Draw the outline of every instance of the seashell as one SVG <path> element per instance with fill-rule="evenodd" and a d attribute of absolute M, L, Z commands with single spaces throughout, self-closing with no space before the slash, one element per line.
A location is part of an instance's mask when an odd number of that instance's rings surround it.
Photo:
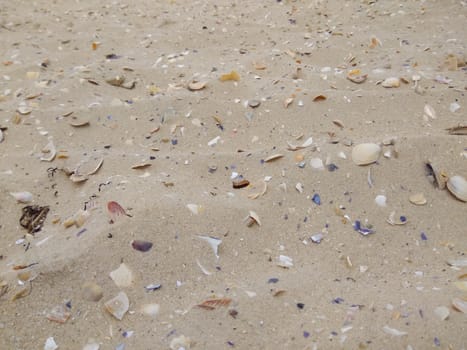
<path fill-rule="evenodd" d="M 388 77 L 390 78 L 386 78 L 381 84 L 383 87 L 388 88 L 396 88 L 400 86 L 400 79 L 395 77 Z"/>
<path fill-rule="evenodd" d="M 463 259 L 457 259 L 449 260 L 448 259 L 447 264 L 454 267 L 467 267 L 467 258 Z"/>
<path fill-rule="evenodd" d="M 193 82 L 195 81 L 188 83 L 188 89 L 191 91 L 196 91 L 204 89 L 207 85 L 207 82 Z"/>
<path fill-rule="evenodd" d="M 321 94 L 316 96 L 312 99 L 313 102 L 317 102 L 324 101 L 328 98 L 324 95 Z"/>
<path fill-rule="evenodd" d="M 145 304 L 141 307 L 141 311 L 142 313 L 151 317 L 155 317 L 159 313 L 160 307 L 160 305 L 155 303 L 151 304 Z"/>
<path fill-rule="evenodd" d="M 120 292 L 117 296 L 107 301 L 104 305 L 106 310 L 113 316 L 118 320 L 122 320 L 129 308 L 129 300 L 127 296 L 124 292 Z"/>
<path fill-rule="evenodd" d="M 85 282 L 82 287 L 83 295 L 84 298 L 89 301 L 93 301 L 96 302 L 100 300 L 103 296 L 103 289 L 97 284 L 93 282 Z"/>
<path fill-rule="evenodd" d="M 47 338 L 43 349 L 46 350 L 54 350 L 58 349 L 58 346 L 55 341 L 53 337 L 48 337 L 50 338 Z"/>
<path fill-rule="evenodd" d="M 107 83 L 113 86 L 120 87 L 125 81 L 125 77 L 123 76 L 115 76 L 117 77 L 106 80 Z"/>
<path fill-rule="evenodd" d="M 304 189 L 303 185 L 301 183 L 297 183 L 295 187 L 296 189 L 299 193 L 303 193 Z"/>
<path fill-rule="evenodd" d="M 208 310 L 213 310 L 220 307 L 225 307 L 229 306 L 233 299 L 225 297 L 224 298 L 220 298 L 210 299 L 206 300 L 200 304 L 196 305 L 198 307 Z"/>
<path fill-rule="evenodd" d="M 75 174 L 71 174 L 69 177 L 70 180 L 75 183 L 81 183 L 88 180 L 88 176 Z"/>
<path fill-rule="evenodd" d="M 233 180 L 232 185 L 234 189 L 240 189 L 248 186 L 250 183 L 249 181 L 239 176 Z"/>
<path fill-rule="evenodd" d="M 452 194 L 458 199 L 464 202 L 467 202 L 467 181 L 464 177 L 457 175 L 450 177 L 446 184 L 449 191 Z"/>
<path fill-rule="evenodd" d="M 348 72 L 347 79 L 357 84 L 360 84 L 366 81 L 368 76 L 369 75 L 365 74 L 362 75 L 359 69 L 355 69 Z"/>
<path fill-rule="evenodd" d="M 276 265 L 284 268 L 288 268 L 293 267 L 293 259 L 287 256 L 283 255 L 279 255 Z"/>
<path fill-rule="evenodd" d="M 211 247 L 217 259 L 218 257 L 219 259 L 218 250 L 218 249 L 220 245 L 222 242 L 222 240 L 218 238 L 209 236 L 199 236 L 197 237 L 207 242 Z"/>
<path fill-rule="evenodd" d="M 386 207 L 386 196 L 382 195 L 378 195 L 377 197 L 376 195 L 375 202 L 376 204 L 381 207 Z"/>
<path fill-rule="evenodd" d="M 467 301 L 464 300 L 459 298 L 453 298 L 452 301 L 452 307 L 456 310 L 465 314 L 467 314 Z"/>
<path fill-rule="evenodd" d="M 148 162 L 144 162 L 142 163 L 136 164 L 130 167 L 133 169 L 143 169 L 151 166 L 152 164 Z"/>
<path fill-rule="evenodd" d="M 352 158 L 353 162 L 357 165 L 366 165 L 371 164 L 377 161 L 379 157 L 381 152 L 381 148 L 379 145 L 372 143 L 364 143 L 355 146 L 352 151 Z"/>
<path fill-rule="evenodd" d="M 247 226 L 250 227 L 255 224 L 256 224 L 259 226 L 261 226 L 261 222 L 257 213 L 253 211 L 251 211 L 250 210 L 249 215 L 246 219 L 245 218 Z"/>
<path fill-rule="evenodd" d="M 249 100 L 248 102 L 248 106 L 250 106 L 252 108 L 256 108 L 260 106 L 261 102 L 261 101 L 253 99 L 254 100 Z"/>
<path fill-rule="evenodd" d="M 427 201 L 423 193 L 418 193 L 414 194 L 409 197 L 409 201 L 413 204 L 418 205 L 424 205 L 428 202 Z"/>
<path fill-rule="evenodd" d="M 460 125 L 446 129 L 450 135 L 467 135 L 467 125 Z"/>
<path fill-rule="evenodd" d="M 235 71 L 231 71 L 230 73 L 224 74 L 220 76 L 219 80 L 223 82 L 226 81 L 239 81 L 240 79 L 240 75 Z"/>
<path fill-rule="evenodd" d="M 17 112 L 22 115 L 26 115 L 31 113 L 32 112 L 32 108 L 31 108 L 27 106 L 21 106 L 17 108 Z"/>
<path fill-rule="evenodd" d="M 192 342 L 191 339 L 183 335 L 181 335 L 175 338 L 171 341 L 169 346 L 171 350 L 189 350 L 191 347 Z"/>
<path fill-rule="evenodd" d="M 56 149 L 53 143 L 53 141 L 49 141 L 49 143 L 42 149 L 42 153 L 44 153 L 44 156 L 41 157 L 40 160 L 49 162 L 53 161 L 56 155 Z"/>
<path fill-rule="evenodd" d="M 104 159 L 102 156 L 93 156 L 83 161 L 78 165 L 78 166 L 75 171 L 76 176 L 77 175 L 82 175 L 87 176 L 95 174 L 100 168 L 102 166 Z"/>
<path fill-rule="evenodd" d="M 0 128 L 0 143 L 4 141 L 4 135 L 2 130 Z"/>
<path fill-rule="evenodd" d="M 47 314 L 46 318 L 51 321 L 63 324 L 71 317 L 71 313 L 66 309 L 64 305 L 59 305 L 55 307 Z"/>
<path fill-rule="evenodd" d="M 436 119 L 437 115 L 436 116 L 436 112 L 433 107 L 427 104 L 425 104 L 424 109 L 424 115 L 429 118 L 432 119 Z"/>
<path fill-rule="evenodd" d="M 133 281 L 134 280 L 132 271 L 129 268 L 125 263 L 121 263 L 120 266 L 109 274 L 110 277 L 118 287 L 128 287 L 132 285 Z"/>
<path fill-rule="evenodd" d="M 263 161 L 265 162 L 271 162 L 279 159 L 283 157 L 285 155 L 281 154 L 276 154 L 272 155 L 268 157 Z"/>
<path fill-rule="evenodd" d="M 442 320 L 446 320 L 449 316 L 450 313 L 448 308 L 444 306 L 437 306 L 434 311 L 435 315 L 441 319 Z"/>
<path fill-rule="evenodd" d="M 71 121 L 69 123 L 71 126 L 76 127 L 82 127 L 90 125 L 90 123 L 89 119 L 85 118 L 72 117 Z"/>
<path fill-rule="evenodd" d="M 152 248 L 153 244 L 152 242 L 140 240 L 133 240 L 131 243 L 132 247 L 136 250 L 142 252 L 146 252 L 150 250 Z"/>
<path fill-rule="evenodd" d="M 195 204 L 187 204 L 186 208 L 187 207 L 194 215 L 197 215 L 201 213 L 202 211 L 202 206 Z"/>
<path fill-rule="evenodd" d="M 14 197 L 18 202 L 22 203 L 26 203 L 31 202 L 33 197 L 31 193 L 26 191 L 22 191 L 24 192 L 10 192 L 10 195 Z"/>
<path fill-rule="evenodd" d="M 392 212 L 391 212 L 387 220 L 386 220 L 389 224 L 394 225 L 404 225 L 408 222 L 406 217 L 404 216 L 399 216 L 398 218 L 394 217 L 396 216 L 394 211 Z"/>
<path fill-rule="evenodd" d="M 324 164 L 322 160 L 323 159 L 317 158 L 313 158 L 310 160 L 310 164 L 312 168 L 319 170 L 324 170 Z"/>
<path fill-rule="evenodd" d="M 440 188 L 438 189 L 443 189 L 446 187 L 446 183 L 448 179 L 448 177 L 445 171 L 443 170 L 444 171 L 439 170 L 437 166 L 432 162 L 429 159 L 425 164 L 426 171 L 426 175 L 430 181 L 434 184 L 434 186 Z"/>
<path fill-rule="evenodd" d="M 388 334 L 395 336 L 404 336 L 408 334 L 407 332 L 396 330 L 398 329 L 391 328 L 387 325 L 383 327 L 383 331 Z"/>
<path fill-rule="evenodd" d="M 294 98 L 292 97 L 288 97 L 290 98 L 285 99 L 283 103 L 283 105 L 286 109 L 294 100 Z"/>

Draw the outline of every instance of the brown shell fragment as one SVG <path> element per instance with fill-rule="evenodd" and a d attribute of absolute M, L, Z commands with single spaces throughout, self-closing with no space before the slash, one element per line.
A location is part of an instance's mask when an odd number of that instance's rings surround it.
<path fill-rule="evenodd" d="M 44 222 L 49 211 L 49 206 L 43 206 L 43 207 L 36 205 L 27 206 L 22 209 L 23 214 L 20 219 L 20 225 L 28 230 L 29 233 L 34 233 L 40 231 Z"/>
<path fill-rule="evenodd" d="M 90 125 L 90 123 L 89 119 L 85 118 L 72 117 L 71 121 L 69 123 L 71 126 L 76 127 L 82 127 Z"/>
<path fill-rule="evenodd" d="M 347 75 L 347 79 L 354 83 L 359 84 L 360 84 L 366 81 L 368 76 L 367 74 L 361 75 L 349 75 L 351 74 Z"/>
<path fill-rule="evenodd" d="M 229 306 L 232 301 L 232 299 L 228 298 L 219 298 L 215 299 L 210 299 L 206 300 L 200 304 L 196 306 L 207 310 L 212 310 L 216 309 L 220 307 L 225 307 Z"/>
<path fill-rule="evenodd" d="M 143 169 L 151 166 L 153 164 L 146 162 L 142 163 L 136 164 L 131 167 L 133 169 Z"/>
<path fill-rule="evenodd" d="M 266 162 L 271 162 L 279 159 L 285 156 L 282 154 L 275 154 L 273 155 L 272 155 L 268 157 L 263 161 Z"/>
<path fill-rule="evenodd" d="M 467 125 L 460 125 L 458 126 L 457 126 L 449 128 L 446 129 L 450 135 L 467 135 Z"/>
<path fill-rule="evenodd" d="M 320 94 L 321 95 L 318 95 L 313 98 L 313 102 L 317 102 L 324 101 L 328 98 L 324 95 Z"/>
<path fill-rule="evenodd" d="M 235 179 L 232 181 L 232 185 L 234 189 L 240 189 L 248 186 L 251 183 L 247 180 L 242 178 L 237 178 L 239 179 Z"/>

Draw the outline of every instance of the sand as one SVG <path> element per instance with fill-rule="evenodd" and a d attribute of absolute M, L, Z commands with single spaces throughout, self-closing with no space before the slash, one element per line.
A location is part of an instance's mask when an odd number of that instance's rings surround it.
<path fill-rule="evenodd" d="M 465 1 L 157 1 L 113 2 L 40 0 L 5 2 L 1 9 L 0 122 L 3 140 L 0 144 L 0 272 L 1 288 L 0 345 L 1 349 L 43 349 L 49 337 L 48 349 L 122 349 L 431 349 L 465 349 L 467 345 L 467 315 L 451 307 L 455 298 L 466 300 L 465 267 L 448 265 L 448 261 L 466 262 L 466 204 L 428 181 L 425 164 L 428 158 L 437 172 L 467 177 L 467 136 L 449 134 L 446 128 L 466 124 Z M 50 206 L 39 232 L 29 233 L 19 223 L 25 205 Z M 377 162 L 362 167 L 354 164 L 351 155 L 354 144 L 377 143 L 383 146 Z M 130 305 L 121 321 L 113 317 L 103 305 L 121 291 L 127 295 Z M 108 275 L 123 262 L 134 274 L 129 286 L 118 286 Z M 89 281 L 103 288 L 103 296 L 98 302 L 87 299 L 82 285 Z M 63 324 L 47 318 L 56 306 L 70 314 Z M 10 192 L 30 191 L 33 202 L 19 204 Z M 148 252 L 139 252 L 131 246 L 134 239 L 154 243 Z M 85 209 L 84 222 L 65 228 L 66 220 Z M 109 214 L 108 202 L 116 201 L 129 216 Z M 70 170 L 89 174 L 86 182 L 74 183 L 68 175 Z M 234 190 L 231 182 L 237 174 L 250 182 L 250 186 Z M 52 155 L 42 150 L 51 140 L 58 153 L 52 161 L 40 160 Z M 408 199 L 415 193 L 424 193 L 426 205 L 414 205 Z M 399 87 L 385 88 L 381 83 L 389 77 L 401 78 Z M 375 232 L 364 236 L 353 228 L 357 220 Z M 216 255 L 205 238 L 210 236 L 222 241 Z M 257 214 L 261 224 L 246 225 L 250 210 Z M 222 81 L 218 78 L 235 70 L 239 81 Z M 146 304 L 157 304 L 155 316 L 141 312 Z M 393 212 L 396 222 L 404 215 L 405 225 L 392 225 L 386 221 Z M 193 81 L 207 84 L 203 89 L 191 91 L 186 87 Z M 367 80 L 358 85 L 345 77 L 367 75 Z M 288 144 L 300 145 L 311 137 L 312 145 L 293 151 Z M 309 162 L 316 157 L 323 161 L 324 169 L 314 169 Z M 220 299 L 213 309 L 198 306 L 210 299 Z M 434 312 L 437 307 L 450 313 L 444 321 Z M 377 195 L 386 196 L 386 207 L 374 203 Z M 95 173 L 91 161 L 103 159 L 102 165 Z M 149 284 L 161 284 L 160 289 L 146 291 Z M 278 154 L 284 156 L 266 163 L 266 158 Z M 254 99 L 258 107 L 247 106 Z"/>

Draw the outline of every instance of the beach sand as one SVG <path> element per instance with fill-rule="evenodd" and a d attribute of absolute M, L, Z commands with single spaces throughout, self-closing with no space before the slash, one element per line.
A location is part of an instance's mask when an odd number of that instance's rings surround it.
<path fill-rule="evenodd" d="M 467 317 L 452 305 L 466 303 L 467 204 L 430 182 L 426 165 L 429 160 L 436 174 L 467 176 L 467 136 L 450 134 L 446 129 L 466 124 L 466 1 L 156 1 L 114 2 L 41 0 L 5 2 L 1 9 L 0 122 L 3 140 L 0 144 L 0 304 L 0 349 L 70 349 L 463 349 L 467 348 Z M 30 233 L 19 222 L 26 205 L 50 207 L 39 231 Z M 352 148 L 361 143 L 379 144 L 378 161 L 358 166 L 352 159 Z M 129 299 L 129 309 L 119 321 L 103 305 L 122 291 Z M 127 286 L 117 283 L 108 275 L 123 263 L 133 272 Z M 102 299 L 91 301 L 83 284 L 102 288 Z M 20 204 L 10 193 L 31 192 L 33 201 Z M 154 244 L 146 253 L 133 249 L 133 239 Z M 117 202 L 128 216 L 109 213 L 108 202 Z M 417 206 L 408 199 L 422 192 L 427 203 Z M 240 79 L 221 81 L 222 75 L 236 72 Z M 247 187 L 233 189 L 233 181 L 249 180 Z M 73 183 L 72 171 L 88 180 Z M 385 196 L 385 207 L 374 202 L 377 195 Z M 399 87 L 384 88 L 392 76 Z M 249 215 L 260 219 L 247 226 Z M 354 229 L 359 220 L 362 233 Z"/>

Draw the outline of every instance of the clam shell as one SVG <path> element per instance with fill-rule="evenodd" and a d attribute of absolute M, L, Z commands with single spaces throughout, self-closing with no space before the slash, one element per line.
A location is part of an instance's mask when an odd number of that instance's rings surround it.
<path fill-rule="evenodd" d="M 104 305 L 106 310 L 113 316 L 118 320 L 122 320 L 129 308 L 129 300 L 127 296 L 124 292 L 120 292 L 117 296 L 107 301 Z"/>
<path fill-rule="evenodd" d="M 446 184 L 448 189 L 450 192 L 452 194 L 458 199 L 464 202 L 467 202 L 467 181 L 464 177 L 457 175 L 450 177 Z"/>
<path fill-rule="evenodd" d="M 73 117 L 69 123 L 71 126 L 76 127 L 81 127 L 90 125 L 90 123 L 89 119 L 85 118 L 83 118 Z"/>
<path fill-rule="evenodd" d="M 88 176 L 84 175 L 75 174 L 71 174 L 69 177 L 70 180 L 75 183 L 80 183 L 88 180 Z"/>
<path fill-rule="evenodd" d="M 381 152 L 381 148 L 378 144 L 370 143 L 364 143 L 355 146 L 352 151 L 352 158 L 353 162 L 357 165 L 366 165 L 371 164 L 377 161 L 379 157 Z"/>
<path fill-rule="evenodd" d="M 248 227 L 250 227 L 254 224 L 256 223 L 259 226 L 261 226 L 261 222 L 259 217 L 257 213 L 253 211 L 251 211 L 250 210 L 249 215 L 246 219 L 246 223 Z"/>
<path fill-rule="evenodd" d="M 21 106 L 17 108 L 17 112 L 22 115 L 26 115 L 31 113 L 32 112 L 32 108 L 31 108 L 27 106 Z"/>
<path fill-rule="evenodd" d="M 94 156 L 81 162 L 78 166 L 75 171 L 75 175 L 82 176 L 88 176 L 94 174 L 99 170 L 102 165 L 104 160 L 103 157 L 99 156 Z"/>
<path fill-rule="evenodd" d="M 452 301 L 452 305 L 455 310 L 462 312 L 465 314 L 467 314 L 467 301 L 463 300 L 459 298 L 453 298 Z"/>

